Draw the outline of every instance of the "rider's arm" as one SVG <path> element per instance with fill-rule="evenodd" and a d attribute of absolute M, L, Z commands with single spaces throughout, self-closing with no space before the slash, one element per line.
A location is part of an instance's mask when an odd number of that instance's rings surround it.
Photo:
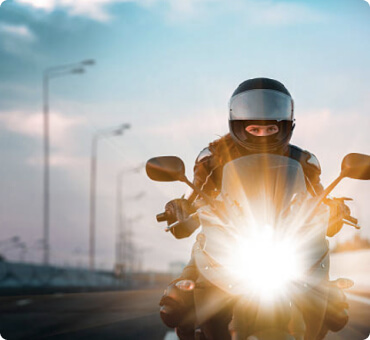
<path fill-rule="evenodd" d="M 309 152 L 305 151 L 304 169 L 309 188 L 311 192 L 314 196 L 318 196 L 322 193 L 324 189 L 320 179 L 321 171 L 320 163 L 319 162 L 315 155 Z"/>
<path fill-rule="evenodd" d="M 193 184 L 209 196 L 217 196 L 221 181 L 222 163 L 230 157 L 230 148 L 233 142 L 231 136 L 228 134 L 213 142 L 207 147 L 202 150 L 196 159 L 194 169 Z M 176 221 L 185 222 L 175 228 L 171 231 L 176 238 L 182 238 L 190 236 L 197 227 L 197 226 L 194 220 L 185 221 L 191 213 L 195 211 L 197 206 L 202 205 L 202 200 L 196 192 L 192 192 L 183 199 L 170 201 L 166 206 L 166 211 L 169 210 L 168 215 L 169 216 L 168 223 L 171 224 Z M 172 207 L 167 210 L 167 205 Z"/>
<path fill-rule="evenodd" d="M 214 155 L 208 147 L 201 151 L 197 158 L 195 162 L 194 169 L 193 184 L 200 189 L 206 192 L 212 190 L 217 185 L 214 183 L 213 176 L 216 166 L 214 164 Z M 188 201 L 192 202 L 198 198 L 197 194 L 193 191 L 188 197 Z"/>
<path fill-rule="evenodd" d="M 191 213 L 195 212 L 196 209 L 192 206 L 199 198 L 196 193 L 192 192 L 186 199 L 176 199 L 172 200 L 166 204 L 165 209 L 166 212 L 168 225 L 170 225 L 177 221 L 181 222 L 174 228 L 170 232 L 177 238 L 184 238 L 189 236 L 196 230 L 199 225 L 199 221 L 195 218 L 189 217 Z M 210 182 L 210 178 L 212 174 L 211 164 L 213 155 L 208 148 L 204 148 L 197 158 L 194 167 L 194 179 L 193 181 L 194 185 L 203 190 L 205 185 Z"/>
<path fill-rule="evenodd" d="M 338 199 L 328 199 L 324 202 L 330 207 L 330 214 L 327 232 L 327 236 L 331 237 L 338 233 L 342 229 L 343 225 L 343 218 L 350 215 L 350 210 L 348 206 L 342 200 Z M 313 189 L 313 191 L 316 196 L 321 194 L 324 189 L 320 181 L 321 170 L 320 165 L 316 157 L 312 154 L 308 153 L 309 155 L 306 159 L 306 174 Z"/>

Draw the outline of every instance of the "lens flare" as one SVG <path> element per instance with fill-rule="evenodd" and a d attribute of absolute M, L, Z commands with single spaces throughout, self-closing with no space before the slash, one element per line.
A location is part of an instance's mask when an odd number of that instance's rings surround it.
<path fill-rule="evenodd" d="M 239 240 L 236 250 L 233 257 L 232 271 L 245 286 L 255 294 L 257 294 L 264 299 L 268 299 L 280 295 L 285 289 L 289 288 L 289 283 L 298 279 L 301 273 L 296 246 L 296 242 L 288 237 L 278 235 L 271 226 L 267 225 L 260 229 L 260 233 L 257 233 L 251 237 Z"/>
<path fill-rule="evenodd" d="M 222 191 L 218 199 L 222 201 L 221 207 L 226 218 L 219 218 L 207 205 L 198 211 L 198 216 L 202 226 L 203 242 L 196 245 L 195 250 L 197 267 L 206 279 L 229 294 L 251 296 L 258 296 L 262 299 L 271 301 L 289 295 L 300 294 L 302 290 L 307 290 L 320 285 L 327 279 L 329 265 L 328 248 L 326 233 L 330 214 L 326 206 L 318 203 L 318 198 L 311 195 L 307 190 L 303 170 L 298 162 L 289 158 L 275 155 L 250 155 L 228 162 L 223 169 Z"/>

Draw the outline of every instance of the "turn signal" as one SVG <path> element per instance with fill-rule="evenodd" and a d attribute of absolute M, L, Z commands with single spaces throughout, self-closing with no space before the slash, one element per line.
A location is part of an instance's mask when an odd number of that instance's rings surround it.
<path fill-rule="evenodd" d="M 176 283 L 176 287 L 183 291 L 191 291 L 195 288 L 195 284 L 194 281 L 190 280 L 182 280 Z"/>

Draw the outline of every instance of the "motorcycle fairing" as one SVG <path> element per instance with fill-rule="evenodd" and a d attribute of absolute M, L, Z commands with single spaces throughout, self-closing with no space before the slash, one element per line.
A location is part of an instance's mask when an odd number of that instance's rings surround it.
<path fill-rule="evenodd" d="M 209 206 L 202 207 L 198 212 L 202 228 L 202 242 L 197 242 L 194 247 L 194 255 L 198 269 L 202 277 L 228 293 L 237 295 L 252 293 L 234 274 L 229 259 L 242 238 L 249 239 L 264 230 L 271 229 L 279 234 L 296 240 L 299 252 L 302 256 L 302 270 L 311 274 L 300 281 L 300 291 L 309 289 L 326 279 L 329 266 L 329 260 L 327 254 L 328 247 L 325 237 L 329 214 L 326 207 L 322 206 L 309 218 L 317 200 L 307 192 L 303 171 L 299 162 L 284 156 L 265 154 L 256 154 L 242 157 L 228 163 L 224 166 L 221 192 L 217 199 L 223 207 L 221 212 L 228 217 L 227 221 L 221 220 Z"/>

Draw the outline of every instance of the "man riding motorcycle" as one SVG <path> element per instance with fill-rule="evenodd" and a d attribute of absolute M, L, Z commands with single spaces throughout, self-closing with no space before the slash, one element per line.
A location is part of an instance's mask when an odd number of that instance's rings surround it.
<path fill-rule="evenodd" d="M 232 95 L 229 104 L 229 133 L 217 140 L 209 144 L 207 148 L 203 149 L 197 158 L 194 169 L 194 185 L 213 198 L 220 193 L 223 168 L 226 163 L 237 158 L 253 154 L 266 153 L 289 157 L 299 162 L 303 168 L 307 189 L 312 196 L 320 195 L 323 190 L 320 180 L 321 169 L 317 158 L 312 154 L 293 145 L 289 144 L 295 124 L 294 113 L 294 102 L 289 92 L 283 84 L 275 80 L 266 78 L 254 78 L 241 83 Z M 161 318 L 167 326 L 175 328 L 180 339 L 194 339 L 194 328 L 196 324 L 193 297 L 191 293 L 182 291 L 176 287 L 176 283 L 185 280 L 196 281 L 198 274 L 193 257 L 184 270 L 181 276 L 170 284 L 160 302 L 161 308 Z M 329 296 L 333 296 L 334 301 L 329 305 L 320 334 L 316 335 L 318 339 L 322 339 L 328 330 L 337 331 L 345 326 L 348 320 L 344 295 L 334 287 Z M 168 224 L 178 221 L 188 221 L 189 216 L 195 209 L 196 201 L 200 199 L 194 191 L 187 199 L 183 198 L 172 200 L 166 204 L 165 208 Z M 220 310 L 216 312 L 207 322 L 202 324 L 202 329 L 208 338 L 213 338 L 212 334 L 218 334 L 216 338 L 225 339 L 229 338 L 228 325 L 230 321 L 232 306 L 220 306 Z M 326 202 L 330 208 L 330 218 L 327 235 L 333 237 L 342 227 L 342 218 L 349 215 L 350 211 L 343 201 L 334 199 Z M 170 230 L 177 239 L 189 236 L 196 229 L 197 224 L 192 221 L 190 228 L 182 225 Z"/>

